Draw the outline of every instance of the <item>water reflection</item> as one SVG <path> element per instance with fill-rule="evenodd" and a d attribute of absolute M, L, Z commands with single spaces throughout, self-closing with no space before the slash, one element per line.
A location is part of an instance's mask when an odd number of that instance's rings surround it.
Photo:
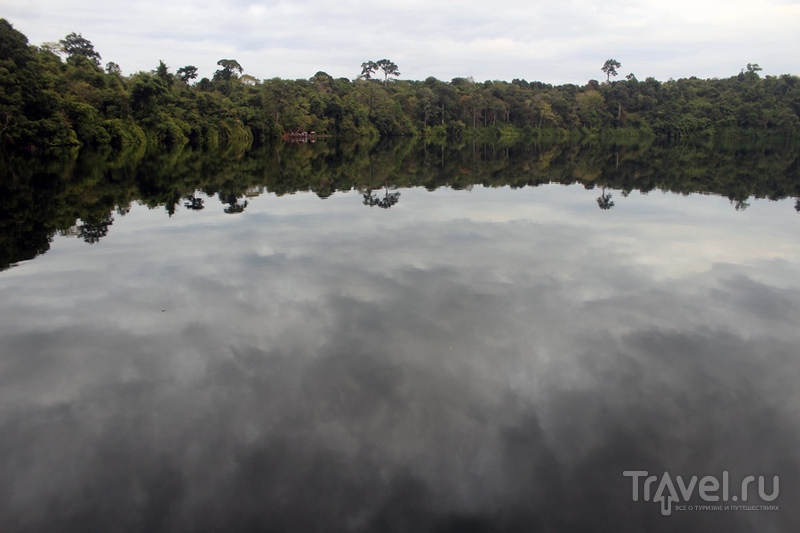
<path fill-rule="evenodd" d="M 196 197 L 193 193 L 185 197 L 186 203 L 185 201 L 184 206 L 188 209 L 198 211 L 204 209 L 204 199 Z"/>
<path fill-rule="evenodd" d="M 385 188 L 385 193 L 383 198 L 380 198 L 377 194 L 373 193 L 371 188 L 361 192 L 364 199 L 363 203 L 370 207 L 377 206 L 381 208 L 387 209 L 398 203 L 401 193 L 400 191 L 394 191 L 390 193 L 387 185 Z"/>
<path fill-rule="evenodd" d="M 96 224 L 134 202 L 164 208 L 171 217 L 184 199 L 196 210 L 201 204 L 192 199 L 220 195 L 225 213 L 241 214 L 255 191 L 269 191 L 281 195 L 311 190 L 324 199 L 338 191 L 363 190 L 365 205 L 389 208 L 400 200 L 396 188 L 422 186 L 431 191 L 443 186 L 461 190 L 477 185 L 523 187 L 554 183 L 576 183 L 603 190 L 596 203 L 603 211 L 615 206 L 610 190 L 619 190 L 624 199 L 633 191 L 647 192 L 658 189 L 683 193 L 710 193 L 728 197 L 737 212 L 747 209 L 751 198 L 779 199 L 800 196 L 796 146 L 760 146 L 756 144 L 727 146 L 665 145 L 634 144 L 627 146 L 592 144 L 481 145 L 452 143 L 434 147 L 421 141 L 385 142 L 371 145 L 331 142 L 266 146 L 246 152 L 237 151 L 197 153 L 188 149 L 171 152 L 65 152 L 42 158 L 9 156 L 0 170 L 2 214 L 0 222 L 6 242 L 2 244 L 1 269 L 47 250 L 50 239 L 58 232 L 67 233 L 80 220 Z M 98 227 L 91 238 L 95 242 L 107 234 Z M 387 189 L 381 199 L 371 191 Z"/>
<path fill-rule="evenodd" d="M 78 226 L 77 236 L 83 239 L 85 243 L 93 244 L 97 243 L 103 237 L 107 236 L 110 227 L 113 223 L 113 218 L 110 214 L 101 220 L 87 220 Z"/>
<path fill-rule="evenodd" d="M 226 205 L 223 211 L 227 214 L 238 214 L 243 212 L 248 205 L 248 201 L 243 198 L 241 199 L 234 194 L 225 194 L 221 193 L 219 196 L 222 203 Z"/>
<path fill-rule="evenodd" d="M 605 210 L 611 209 L 615 204 L 611 199 L 612 195 L 611 193 L 607 193 L 603 187 L 601 195 L 596 200 L 600 209 Z"/>
<path fill-rule="evenodd" d="M 149 175 L 144 206 L 132 201 L 97 247 L 55 235 L 50 253 L 0 274 L 0 531 L 62 530 L 399 531 L 795 531 L 800 525 L 795 502 L 800 474 L 800 366 L 796 354 L 800 316 L 800 257 L 792 202 L 753 201 L 747 212 L 736 213 L 725 196 L 632 195 L 608 212 L 595 208 L 599 178 L 583 177 L 596 187 L 548 185 L 515 189 L 475 185 L 469 193 L 440 186 L 433 192 L 401 182 L 414 168 L 395 171 L 404 203 L 378 213 L 360 206 L 369 186 L 380 200 L 391 194 L 384 175 L 346 187 L 348 173 L 330 171 L 313 181 L 283 187 L 315 192 L 278 196 L 269 177 L 247 178 L 260 163 L 232 156 L 218 176 L 185 190 Z M 663 518 L 656 502 L 634 502 L 624 470 L 691 475 L 781 476 L 778 512 L 678 512 Z M 99 196 L 87 196 L 87 204 L 37 204 L 68 215 L 50 222 L 50 228 L 87 220 Z M 488 181 L 504 164 L 488 157 L 469 167 L 470 149 L 454 167 L 479 170 Z M 314 187 L 323 182 L 350 191 L 319 201 Z M 150 208 L 158 198 L 176 199 L 175 217 Z M 201 212 L 180 205 L 189 194 L 206 201 Z M 222 210 L 246 201 L 246 211 L 230 217 Z M 106 183 L 125 197 L 120 181 Z M 470 179 L 452 175 L 465 190 Z M 282 153 L 283 165 L 299 154 Z"/>

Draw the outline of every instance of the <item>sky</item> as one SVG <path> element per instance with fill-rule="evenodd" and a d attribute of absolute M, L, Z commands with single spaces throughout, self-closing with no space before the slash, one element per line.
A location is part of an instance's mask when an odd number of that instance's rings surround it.
<path fill-rule="evenodd" d="M 308 78 L 322 70 L 335 77 L 356 78 L 364 61 L 387 58 L 398 64 L 402 79 L 473 77 L 476 81 L 524 79 L 554 83 L 581 83 L 604 76 L 600 69 L 606 59 L 613 58 L 621 62 L 620 76 L 633 73 L 639 78 L 725 77 L 737 74 L 748 63 L 759 63 L 765 75 L 800 74 L 800 0 L 609 0 L 602 2 L 582 0 L 511 0 L 497 4 L 483 0 L 400 1 L 327 0 L 263 1 L 255 0 L 94 1 L 86 0 L 0 0 L 0 14 L 27 36 L 32 44 L 56 41 L 75 31 L 91 41 L 105 62 L 118 62 L 125 74 L 155 69 L 161 59 L 173 70 L 189 64 L 199 67 L 201 77 L 213 75 L 217 59 L 236 59 L 250 75 L 260 79 L 279 77 L 286 79 Z"/>

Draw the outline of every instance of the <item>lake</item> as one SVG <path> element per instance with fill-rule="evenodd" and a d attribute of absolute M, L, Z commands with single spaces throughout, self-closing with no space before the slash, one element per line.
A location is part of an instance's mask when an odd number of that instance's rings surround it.
<path fill-rule="evenodd" d="M 608 145 L 425 144 L 420 141 L 349 145 L 332 141 L 216 152 L 65 152 L 5 159 L 1 180 L 0 365 L 0 531 L 789 531 L 800 529 L 800 359 L 799 151 L 792 146 Z"/>

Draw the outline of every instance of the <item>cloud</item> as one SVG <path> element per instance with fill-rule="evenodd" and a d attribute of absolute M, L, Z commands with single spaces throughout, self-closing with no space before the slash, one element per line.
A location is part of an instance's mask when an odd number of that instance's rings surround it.
<path fill-rule="evenodd" d="M 220 57 L 234 56 L 257 78 L 308 78 L 321 69 L 337 77 L 355 77 L 362 61 L 387 57 L 397 61 L 405 78 L 422 79 L 432 75 L 441 79 L 473 75 L 477 80 L 525 78 L 555 83 L 582 82 L 599 76 L 595 72 L 609 56 L 621 61 L 625 72 L 634 71 L 641 77 L 731 76 L 748 62 L 759 62 L 768 74 L 797 73 L 799 60 L 791 52 L 800 42 L 796 31 L 800 18 L 796 4 L 774 1 L 760 4 L 756 11 L 748 2 L 632 2 L 620 0 L 600 4 L 578 0 L 505 3 L 502 10 L 481 2 L 441 2 L 435 4 L 355 1 L 332 3 L 313 0 L 304 2 L 202 1 L 124 3 L 116 0 L 99 5 L 81 0 L 67 4 L 44 0 L 34 3 L 11 2 L 4 15 L 35 43 L 58 40 L 73 30 L 90 39 L 106 60 L 118 62 L 126 73 L 156 68 L 159 58 L 176 67 L 188 64 L 198 65 L 202 76 L 211 76 Z"/>

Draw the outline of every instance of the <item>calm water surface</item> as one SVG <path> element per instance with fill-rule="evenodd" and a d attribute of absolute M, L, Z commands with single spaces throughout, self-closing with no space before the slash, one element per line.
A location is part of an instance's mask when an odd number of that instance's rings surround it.
<path fill-rule="evenodd" d="M 466 189 L 377 186 L 372 197 L 391 207 L 370 206 L 361 191 L 339 191 L 324 200 L 310 191 L 278 196 L 269 190 L 240 196 L 241 212 L 198 190 L 205 209 L 193 211 L 180 202 L 172 216 L 135 202 L 93 246 L 68 233 L 53 238 L 48 252 L 0 273 L 0 531 L 798 531 L 800 469 L 800 248 L 794 199 L 751 200 L 739 211 L 723 195 L 633 191 L 625 197 L 619 189 L 554 184 L 520 188 L 474 186 Z M 733 501 L 704 502 L 697 488 L 662 515 L 663 500 L 652 501 L 664 474 L 722 478 L 728 471 L 731 495 L 739 495 L 744 476 L 765 477 L 764 495 L 774 494 L 773 476 L 779 476 L 779 494 L 772 502 L 761 498 L 753 481 L 746 504 L 778 506 L 779 510 L 688 510 L 689 505 L 734 505 Z M 622 471 L 646 471 L 657 478 L 644 502 L 644 478 L 638 479 L 639 501 L 632 501 L 633 480 Z"/>

